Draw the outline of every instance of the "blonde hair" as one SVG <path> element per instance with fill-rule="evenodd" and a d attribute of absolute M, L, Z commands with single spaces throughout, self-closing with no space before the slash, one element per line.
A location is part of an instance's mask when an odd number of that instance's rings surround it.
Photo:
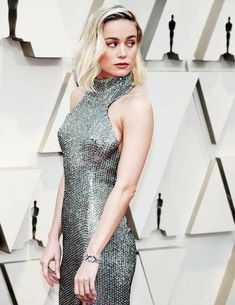
<path fill-rule="evenodd" d="M 146 78 L 146 72 L 144 62 L 141 55 L 139 46 L 142 40 L 142 31 L 138 23 L 134 14 L 121 5 L 116 5 L 109 7 L 102 7 L 91 14 L 86 25 L 84 27 L 79 41 L 77 50 L 73 59 L 75 76 L 77 84 L 86 90 L 95 91 L 93 80 L 101 71 L 99 63 L 99 59 L 103 54 L 105 52 L 106 46 L 103 34 L 103 26 L 107 21 L 121 19 L 126 19 L 135 22 L 137 30 L 137 46 L 138 48 L 136 56 L 136 64 L 132 70 L 133 82 L 137 85 L 142 85 Z"/>

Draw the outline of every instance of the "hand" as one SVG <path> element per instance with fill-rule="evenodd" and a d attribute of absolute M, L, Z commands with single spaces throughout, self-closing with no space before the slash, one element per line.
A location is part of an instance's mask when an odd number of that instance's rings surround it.
<path fill-rule="evenodd" d="M 96 300 L 95 280 L 99 265 L 99 263 L 93 263 L 86 261 L 82 261 L 82 262 L 75 276 L 74 281 L 74 291 L 76 295 L 81 301 L 86 302 L 91 302 L 95 300 Z"/>
<path fill-rule="evenodd" d="M 49 285 L 53 287 L 53 283 L 59 284 L 60 272 L 60 267 L 61 247 L 59 241 L 60 240 L 50 240 L 46 246 L 42 256 L 40 260 L 40 263 L 42 267 L 43 275 L 47 281 Z M 55 271 L 51 269 L 49 265 L 51 261 L 55 261 Z"/>

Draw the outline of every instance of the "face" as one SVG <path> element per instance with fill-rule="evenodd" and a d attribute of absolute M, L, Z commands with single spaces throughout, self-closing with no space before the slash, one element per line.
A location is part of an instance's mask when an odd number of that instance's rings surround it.
<path fill-rule="evenodd" d="M 136 57 L 138 49 L 137 44 L 137 29 L 135 23 L 131 21 L 124 19 L 120 19 L 118 20 L 112 20 L 105 23 L 103 29 L 103 33 L 106 45 L 106 51 L 102 56 L 99 61 L 101 71 L 97 78 L 119 77 L 127 75 L 132 70 L 135 65 L 136 61 Z M 126 63 L 126 65 L 116 65 L 121 63 Z"/>

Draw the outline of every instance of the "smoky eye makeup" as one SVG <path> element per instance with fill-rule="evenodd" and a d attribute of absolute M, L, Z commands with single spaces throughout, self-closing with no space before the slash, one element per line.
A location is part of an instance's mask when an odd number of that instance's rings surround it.
<path fill-rule="evenodd" d="M 133 46 L 137 43 L 136 42 L 135 40 L 129 40 L 131 41 L 128 41 L 125 43 L 129 45 L 130 43 L 132 47 Z M 109 41 L 111 42 L 107 42 L 105 43 L 109 46 L 115 44 L 117 45 L 119 43 L 116 41 Z"/>

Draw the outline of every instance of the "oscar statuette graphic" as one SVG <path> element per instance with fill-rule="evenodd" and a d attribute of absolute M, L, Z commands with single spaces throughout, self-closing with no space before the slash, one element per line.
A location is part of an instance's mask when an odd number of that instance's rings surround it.
<path fill-rule="evenodd" d="M 17 16 L 17 12 L 18 0 L 8 0 L 8 13 L 9 31 L 9 35 L 8 37 L 13 39 L 14 40 L 18 41 L 22 41 L 22 39 L 16 37 L 15 31 L 16 29 Z"/>
<path fill-rule="evenodd" d="M 157 230 L 160 230 L 163 235 L 166 235 L 165 231 L 161 229 L 160 228 L 161 212 L 161 211 L 163 204 L 163 199 L 161 197 L 161 193 L 158 194 L 157 205 Z"/>
<path fill-rule="evenodd" d="M 36 206 L 37 202 L 35 199 L 34 203 L 34 207 L 31 208 L 32 218 L 32 235 L 33 237 L 31 238 L 35 239 L 36 231 L 37 217 L 39 213 L 39 208 Z"/>
<path fill-rule="evenodd" d="M 170 51 L 166 53 L 169 59 L 179 60 L 179 58 L 178 54 L 172 51 L 173 47 L 174 34 L 175 26 L 176 28 L 176 23 L 174 19 L 174 15 L 172 13 L 171 18 L 171 19 L 168 24 L 169 29 L 170 33 Z"/>
<path fill-rule="evenodd" d="M 38 201 L 34 200 L 34 205 L 31 209 L 32 221 L 32 241 L 38 242 L 36 243 L 40 246 L 43 246 L 42 241 L 37 239 L 36 238 L 36 231 L 37 219 L 39 212 L 39 208 L 37 206 L 37 202 Z"/>
<path fill-rule="evenodd" d="M 226 53 L 222 54 L 222 58 L 227 61 L 234 61 L 234 55 L 230 53 L 229 54 L 229 49 L 231 34 L 230 32 L 232 31 L 232 23 L 230 21 L 230 17 L 228 17 L 228 21 L 225 26 L 226 34 Z"/>

